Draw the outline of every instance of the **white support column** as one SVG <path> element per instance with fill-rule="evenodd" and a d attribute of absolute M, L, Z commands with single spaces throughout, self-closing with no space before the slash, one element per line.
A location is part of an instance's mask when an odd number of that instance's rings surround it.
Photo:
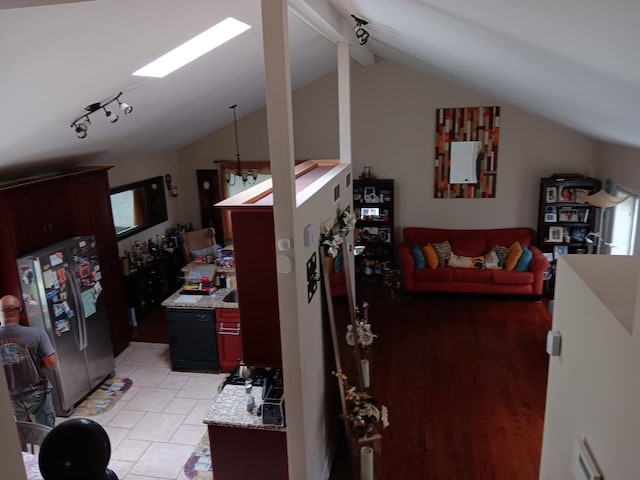
<path fill-rule="evenodd" d="M 340 152 L 340 163 L 352 163 L 351 154 L 351 129 L 350 100 L 350 67 L 349 44 L 346 42 L 338 42 L 337 47 L 338 83 L 339 132 Z"/>
<path fill-rule="evenodd" d="M 299 335 L 296 276 L 294 231 L 296 208 L 292 108 L 289 59 L 287 0 L 262 0 L 262 15 L 266 100 L 269 148 L 274 200 L 274 221 L 276 245 L 279 239 L 289 239 L 292 247 L 287 251 L 276 251 L 278 264 L 287 263 L 292 266 L 289 273 L 278 271 L 278 288 L 282 358 L 287 404 L 287 444 L 289 479 L 306 479 L 306 468 L 305 430 L 301 362 Z"/>

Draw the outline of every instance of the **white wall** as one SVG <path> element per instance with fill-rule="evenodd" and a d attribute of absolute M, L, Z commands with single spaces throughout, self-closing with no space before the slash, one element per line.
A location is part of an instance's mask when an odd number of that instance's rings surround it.
<path fill-rule="evenodd" d="M 585 439 L 604 477 L 608 480 L 627 480 L 639 477 L 640 457 L 637 453 L 637 446 L 640 439 L 640 417 L 637 410 L 640 403 L 640 326 L 638 322 L 638 306 L 640 257 L 625 257 L 601 255 L 571 255 L 561 257 L 558 267 L 555 302 L 552 328 L 562 333 L 562 356 L 550 358 L 540 480 L 572 480 L 571 461 L 576 436 Z M 626 303 L 629 308 L 620 310 L 618 303 Z"/>
<path fill-rule="evenodd" d="M 640 150 L 628 147 L 602 142 L 597 143 L 597 174 L 599 178 L 604 179 L 609 178 L 613 179 L 615 184 L 632 189 L 636 191 L 640 190 Z"/>
<path fill-rule="evenodd" d="M 550 121 L 455 84 L 448 79 L 426 74 L 383 59 L 378 59 L 375 67 L 363 67 L 352 61 L 351 72 L 353 170 L 356 177 L 365 165 L 370 165 L 378 178 L 394 178 L 396 182 L 396 226 L 399 233 L 403 226 L 428 226 L 450 228 L 536 226 L 539 188 L 539 178 L 555 173 L 575 172 L 590 175 L 596 174 L 596 142 L 588 137 Z M 498 166 L 497 197 L 493 199 L 433 199 L 433 160 L 435 148 L 435 112 L 437 108 L 475 106 L 480 105 L 500 105 L 502 116 Z M 337 78 L 334 72 L 298 90 L 293 94 L 295 155 L 297 159 L 338 158 L 337 101 Z M 235 151 L 233 128 L 231 124 L 178 151 L 180 170 L 186 184 L 192 191 L 185 196 L 183 216 L 197 218 L 197 196 L 194 170 L 198 168 L 214 168 L 214 159 L 233 160 Z M 263 109 L 241 117 L 238 122 L 241 160 L 266 160 L 268 155 L 265 111 Z"/>

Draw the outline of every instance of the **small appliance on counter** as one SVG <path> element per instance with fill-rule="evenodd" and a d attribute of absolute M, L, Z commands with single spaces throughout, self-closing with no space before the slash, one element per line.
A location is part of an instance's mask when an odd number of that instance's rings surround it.
<path fill-rule="evenodd" d="M 284 407 L 284 387 L 274 385 L 269 388 L 262 405 L 262 423 L 266 425 L 271 425 L 284 426 L 285 422 Z"/>

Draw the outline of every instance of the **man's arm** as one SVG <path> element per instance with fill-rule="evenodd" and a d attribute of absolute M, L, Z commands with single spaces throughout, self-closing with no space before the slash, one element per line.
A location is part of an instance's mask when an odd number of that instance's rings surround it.
<path fill-rule="evenodd" d="M 57 365 L 57 358 L 55 353 L 54 353 L 50 355 L 42 358 L 42 363 L 45 369 L 55 369 Z"/>

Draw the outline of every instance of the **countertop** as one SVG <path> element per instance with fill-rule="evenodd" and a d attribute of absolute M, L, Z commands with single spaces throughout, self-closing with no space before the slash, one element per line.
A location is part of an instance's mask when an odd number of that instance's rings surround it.
<path fill-rule="evenodd" d="M 161 305 L 166 308 L 189 309 L 217 309 L 221 308 L 234 309 L 238 308 L 238 302 L 226 302 L 222 301 L 226 294 L 232 291 L 232 288 L 227 288 L 219 289 L 212 295 L 181 295 L 182 286 L 173 294 L 162 302 Z"/>
<path fill-rule="evenodd" d="M 246 400 L 245 387 L 242 385 L 226 385 L 214 400 L 205 417 L 203 423 L 211 425 L 241 428 L 267 430 L 286 432 L 286 426 L 268 425 L 262 425 L 262 418 L 253 413 L 248 412 L 246 406 Z M 254 386 L 251 393 L 254 398 L 255 404 L 253 412 L 256 412 L 258 408 L 262 403 L 262 387 Z"/>

